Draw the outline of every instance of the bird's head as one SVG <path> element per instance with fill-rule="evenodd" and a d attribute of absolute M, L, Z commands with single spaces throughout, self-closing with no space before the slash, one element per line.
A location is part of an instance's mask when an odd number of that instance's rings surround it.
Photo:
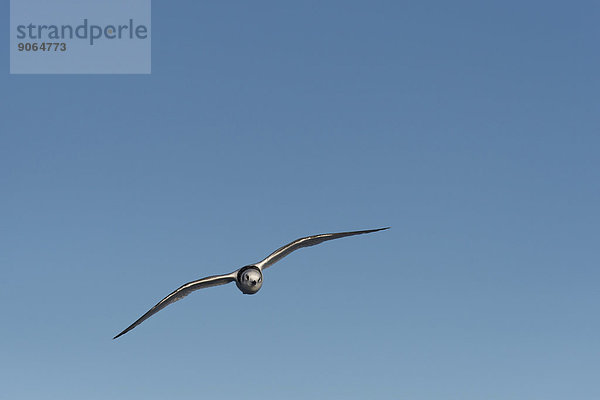
<path fill-rule="evenodd" d="M 259 291 L 262 285 L 262 273 L 257 267 L 249 266 L 242 269 L 238 275 L 236 282 L 239 289 L 245 294 L 254 294 Z"/>

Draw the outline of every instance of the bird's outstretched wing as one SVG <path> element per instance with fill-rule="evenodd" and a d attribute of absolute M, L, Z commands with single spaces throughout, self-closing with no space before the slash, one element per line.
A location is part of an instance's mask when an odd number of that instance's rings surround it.
<path fill-rule="evenodd" d="M 357 231 L 334 233 L 319 234 L 298 239 L 278 249 L 264 259 L 255 265 L 261 270 L 267 268 L 297 249 L 305 247 L 317 245 L 325 241 L 336 239 L 344 237 L 369 233 L 389 229 L 389 227 L 376 229 Z"/>
<path fill-rule="evenodd" d="M 153 315 L 167 306 L 181 299 L 196 290 L 204 288 L 226 284 L 236 280 L 236 275 L 237 271 L 226 275 L 211 276 L 187 283 L 183 285 L 168 295 L 132 324 L 112 339 L 115 339 L 123 335 L 131 330 Z"/>

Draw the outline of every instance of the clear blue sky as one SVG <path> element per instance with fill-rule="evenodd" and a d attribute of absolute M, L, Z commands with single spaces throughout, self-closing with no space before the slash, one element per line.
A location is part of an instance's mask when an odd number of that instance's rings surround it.
<path fill-rule="evenodd" d="M 9 76 L 8 38 L 1 42 L 0 217 L 0 397 L 10 399 L 156 399 L 189 397 L 219 399 L 595 399 L 600 398 L 599 286 L 600 274 L 600 107 L 599 2 L 544 1 L 450 2 L 340 1 L 152 2 L 152 74 L 147 76 Z M 267 271 L 261 292 L 245 297 L 233 285 L 199 291 L 164 310 L 115 342 L 110 339 L 181 283 L 256 262 L 283 243 L 308 234 L 390 226 L 389 231 L 335 241 L 294 253 Z M 0 10 L 8 24 L 8 1 Z"/>

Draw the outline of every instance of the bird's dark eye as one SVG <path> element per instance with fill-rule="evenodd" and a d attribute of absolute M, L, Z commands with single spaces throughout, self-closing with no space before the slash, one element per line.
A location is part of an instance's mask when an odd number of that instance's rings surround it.
<path fill-rule="evenodd" d="M 249 280 L 249 276 L 247 275 L 245 276 L 246 280 Z"/>

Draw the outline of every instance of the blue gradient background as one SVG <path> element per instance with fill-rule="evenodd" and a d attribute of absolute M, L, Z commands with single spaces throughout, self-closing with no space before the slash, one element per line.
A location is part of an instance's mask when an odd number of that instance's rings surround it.
<path fill-rule="evenodd" d="M 0 195 L 0 355 L 0 397 L 12 399 L 161 399 L 165 398 L 270 399 L 596 399 L 600 397 L 599 246 L 600 233 L 599 6 L 597 2 L 368 2 L 181 2 L 153 2 L 152 76 L 9 76 L 8 36 L 1 44 Z M 115 342 L 111 338 L 181 283 L 257 261 L 284 243 L 306 234 L 387 226 L 392 230 L 327 243 L 295 253 L 267 271 L 261 293 L 245 297 L 233 286 L 203 290 L 171 306 Z M 9 11 L 6 2 L 0 10 L 7 23 Z"/>

